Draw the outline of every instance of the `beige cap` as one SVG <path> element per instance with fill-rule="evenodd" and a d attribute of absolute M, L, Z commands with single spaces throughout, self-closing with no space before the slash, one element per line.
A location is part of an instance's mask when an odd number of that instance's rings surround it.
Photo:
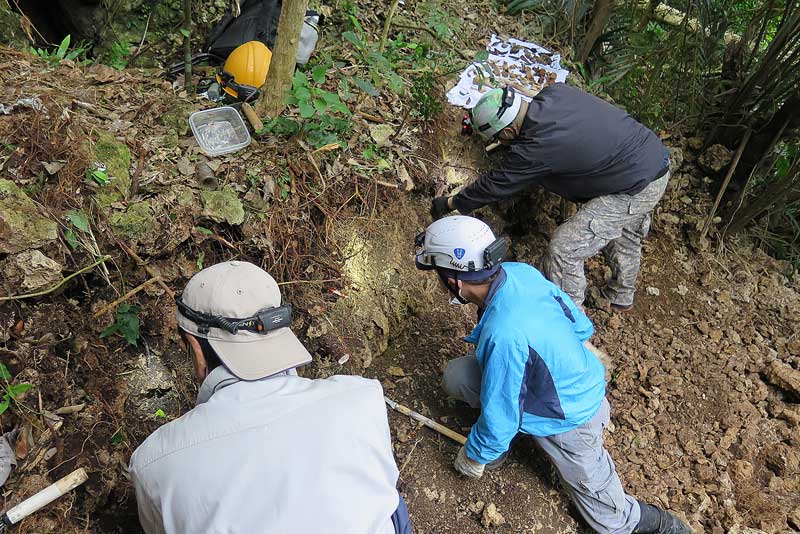
<path fill-rule="evenodd" d="M 260 310 L 281 306 L 281 297 L 278 285 L 269 274 L 252 263 L 240 261 L 228 261 L 211 266 L 195 274 L 188 283 L 181 298 L 187 306 L 195 311 L 211 315 L 241 319 L 255 316 Z M 206 333 L 200 333 L 198 325 L 177 311 L 178 325 L 192 335 L 206 339 L 228 369 L 235 375 L 244 380 L 257 380 L 311 362 L 311 355 L 288 327 L 282 328 L 263 334 L 242 330 L 234 334 L 220 328 L 210 327 Z"/>

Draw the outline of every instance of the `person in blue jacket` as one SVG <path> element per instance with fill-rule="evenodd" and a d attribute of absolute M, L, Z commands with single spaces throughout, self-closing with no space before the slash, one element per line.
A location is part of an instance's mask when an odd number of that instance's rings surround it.
<path fill-rule="evenodd" d="M 416 240 L 416 264 L 419 269 L 434 270 L 457 302 L 477 304 L 479 322 L 466 341 L 475 346 L 474 353 L 450 361 L 444 373 L 444 386 L 448 394 L 481 410 L 477 423 L 471 429 L 466 443 L 458 452 L 454 466 L 459 473 L 475 479 L 503 461 L 516 434 L 529 434 L 557 468 L 565 487 L 585 521 L 599 533 L 644 533 L 689 534 L 692 530 L 673 514 L 625 494 L 613 462 L 603 443 L 603 431 L 610 421 L 610 407 L 605 396 L 605 368 L 587 343 L 595 331 L 591 322 L 566 294 L 530 265 L 504 261 L 506 241 L 497 238 L 483 221 L 462 215 L 435 220 Z"/>

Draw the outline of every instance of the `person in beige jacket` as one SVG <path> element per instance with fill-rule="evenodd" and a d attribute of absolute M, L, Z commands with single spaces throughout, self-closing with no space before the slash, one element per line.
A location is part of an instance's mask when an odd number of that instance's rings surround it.
<path fill-rule="evenodd" d="M 290 329 L 291 307 L 281 305 L 279 286 L 266 272 L 250 263 L 233 261 L 214 265 L 195 274 L 178 300 L 177 321 L 192 358 L 200 385 L 196 408 L 158 429 L 133 452 L 130 465 L 142 527 L 149 534 L 273 533 L 278 534 L 411 534 L 406 505 L 396 489 L 398 477 L 381 385 L 377 381 L 353 376 L 335 376 L 328 379 L 312 380 L 299 377 L 294 369 L 311 361 L 310 355 Z"/>

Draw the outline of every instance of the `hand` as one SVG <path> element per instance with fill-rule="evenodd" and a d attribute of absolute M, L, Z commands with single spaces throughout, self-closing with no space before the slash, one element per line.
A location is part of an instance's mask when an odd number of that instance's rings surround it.
<path fill-rule="evenodd" d="M 461 474 L 471 478 L 480 478 L 484 472 L 485 466 L 471 459 L 467 456 L 465 447 L 461 446 L 454 463 L 454 468 Z"/>
<path fill-rule="evenodd" d="M 434 220 L 438 220 L 453 209 L 450 206 L 450 198 L 445 196 L 441 196 L 433 199 L 431 208 L 430 212 Z"/>

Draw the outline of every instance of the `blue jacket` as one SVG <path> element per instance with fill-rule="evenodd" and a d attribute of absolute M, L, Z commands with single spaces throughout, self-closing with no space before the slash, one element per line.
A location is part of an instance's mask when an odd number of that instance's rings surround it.
<path fill-rule="evenodd" d="M 507 450 L 513 437 L 520 431 L 537 436 L 548 436 L 566 432 L 586 422 L 597 412 L 605 395 L 605 368 L 596 356 L 582 344 L 595 332 L 592 323 L 559 288 L 544 278 L 540 272 L 526 263 L 503 263 L 499 276 L 491 286 L 478 324 L 466 341 L 476 345 L 476 356 L 482 371 L 481 398 L 481 415 L 471 430 L 466 445 L 467 455 L 475 461 L 486 463 L 494 460 Z"/>

